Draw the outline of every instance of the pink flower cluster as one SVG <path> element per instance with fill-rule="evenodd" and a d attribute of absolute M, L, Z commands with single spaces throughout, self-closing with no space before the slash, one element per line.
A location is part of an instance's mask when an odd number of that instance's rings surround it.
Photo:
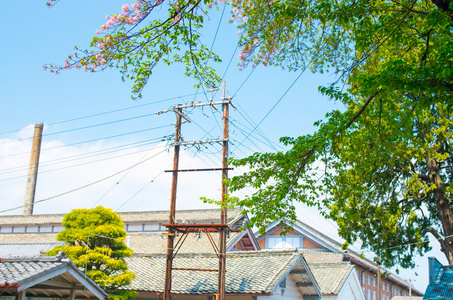
<path fill-rule="evenodd" d="M 101 26 L 100 30 L 96 30 L 96 34 L 100 34 L 101 31 L 107 30 L 116 24 L 124 24 L 133 25 L 142 19 L 147 13 L 147 10 L 153 5 L 147 5 L 152 1 L 140 0 L 136 0 L 136 2 L 130 5 L 126 4 L 125 3 L 122 7 L 120 14 L 107 15 L 105 24 Z M 151 4 L 157 5 L 161 4 L 163 0 L 156 0 Z"/>

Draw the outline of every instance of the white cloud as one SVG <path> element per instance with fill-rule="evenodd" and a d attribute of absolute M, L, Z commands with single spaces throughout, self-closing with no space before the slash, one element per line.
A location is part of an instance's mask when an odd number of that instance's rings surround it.
<path fill-rule="evenodd" d="M 142 210 L 155 210 L 170 209 L 171 173 L 163 173 L 164 170 L 172 169 L 173 151 L 167 151 L 164 141 L 153 146 L 133 148 L 113 151 L 121 143 L 113 141 L 99 141 L 95 144 L 66 146 L 64 141 L 43 139 L 35 201 L 49 198 L 96 182 L 117 173 L 117 175 L 90 186 L 35 205 L 34 213 L 64 213 L 76 208 L 89 208 L 94 205 L 101 205 L 115 209 L 121 206 L 121 211 Z M 33 126 L 27 126 L 13 138 L 0 140 L 0 199 L 3 210 L 23 205 L 24 194 L 32 141 L 25 138 L 32 135 Z M 199 199 L 200 196 L 220 198 L 221 177 L 213 172 L 179 173 L 177 200 L 177 208 L 183 209 L 206 207 Z M 206 161 L 195 156 L 188 150 L 181 150 L 180 167 L 197 168 L 206 167 Z M 21 214 L 23 209 L 17 209 L 6 214 Z M 110 154 L 100 155 L 102 151 L 110 151 Z M 118 173 L 135 165 L 134 168 Z M 208 161 L 211 167 L 214 167 L 212 162 Z M 92 153 L 90 157 L 86 154 Z"/>

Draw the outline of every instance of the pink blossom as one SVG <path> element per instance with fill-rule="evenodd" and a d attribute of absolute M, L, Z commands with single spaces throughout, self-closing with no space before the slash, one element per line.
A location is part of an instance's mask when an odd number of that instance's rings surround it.
<path fill-rule="evenodd" d="M 104 49 L 104 44 L 103 43 L 99 43 L 98 46 L 99 49 L 102 50 Z"/>
<path fill-rule="evenodd" d="M 97 29 L 96 34 L 100 34 L 100 30 L 98 30 Z"/>
<path fill-rule="evenodd" d="M 122 13 L 127 13 L 128 12 L 130 8 L 129 9 L 129 5 L 125 4 L 122 6 Z"/>

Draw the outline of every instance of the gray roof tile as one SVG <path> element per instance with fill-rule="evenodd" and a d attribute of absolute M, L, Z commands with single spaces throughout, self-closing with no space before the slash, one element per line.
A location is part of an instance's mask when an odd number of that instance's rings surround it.
<path fill-rule="evenodd" d="M 354 266 L 348 263 L 326 263 L 316 264 L 318 263 L 311 264 L 309 263 L 310 268 L 314 276 L 320 287 L 323 294 L 338 294 L 340 291 L 351 272 L 354 268 Z"/>
<path fill-rule="evenodd" d="M 137 254 L 166 253 L 167 239 L 165 236 L 160 233 L 146 234 L 148 233 L 129 233 L 131 243 L 130 248 Z M 208 238 L 204 233 L 200 235 L 195 233 L 189 233 L 178 253 L 213 253 L 213 248 Z M 227 248 L 233 240 L 237 237 L 239 233 L 233 232 L 227 240 Z M 217 246 L 219 243 L 219 233 L 210 233 Z"/>
<path fill-rule="evenodd" d="M 49 261 L 15 261 L 11 262 L 7 261 L 2 261 L 0 264 L 0 284 L 19 284 L 23 281 L 29 278 L 47 270 L 51 269 L 63 264 L 63 262 Z"/>
<path fill-rule="evenodd" d="M 58 245 L 63 245 L 63 242 L 50 242 L 46 243 L 0 243 L 0 258 L 31 258 L 39 256 L 45 256 L 45 253 L 53 248 Z"/>
<path fill-rule="evenodd" d="M 64 214 L 44 214 L 42 215 L 33 215 L 29 216 L 19 215 L 10 215 L 0 216 L 0 225 L 28 225 L 51 224 L 61 224 Z M 130 222 L 167 222 L 169 218 L 169 210 L 164 211 L 156 211 L 122 212 L 118 213 L 122 218 L 125 223 Z M 220 209 L 197 209 L 195 210 L 180 210 L 176 211 L 176 220 L 181 221 L 186 220 L 187 222 L 201 220 L 218 222 L 220 218 Z M 229 222 L 237 219 L 242 216 L 240 209 L 229 210 L 228 217 Z"/>
<path fill-rule="evenodd" d="M 12 234 L 0 234 L 0 243 L 15 243 L 15 244 L 24 242 L 29 243 L 51 243 L 56 242 L 56 234 L 47 234 L 49 233 L 43 234 L 16 234 L 10 233 Z"/>
<path fill-rule="evenodd" d="M 346 252 L 342 250 L 342 244 L 317 230 L 305 223 L 297 219 L 296 225 L 312 234 L 322 241 L 328 244 L 335 249 L 340 253 L 344 253 L 344 259 L 352 261 L 356 264 L 358 264 L 371 269 L 375 272 L 377 272 L 377 264 L 370 260 L 371 259 L 364 258 L 358 253 L 348 248 Z M 387 279 L 391 280 L 409 289 L 409 283 L 404 280 L 398 276 L 387 270 L 381 267 L 381 272 L 387 272 L 391 275 L 387 275 Z M 422 295 L 423 293 L 412 287 L 412 290 L 414 294 Z"/>
<path fill-rule="evenodd" d="M 292 251 L 252 251 L 248 252 L 236 252 L 227 254 L 226 279 L 226 293 L 249 293 L 254 294 L 271 293 L 276 284 L 283 274 L 291 268 L 299 258 L 302 259 L 299 253 Z M 157 254 L 149 256 L 134 256 L 127 259 L 129 269 L 138 275 L 126 289 L 149 292 L 163 292 L 166 260 L 166 255 Z M 172 292 L 183 294 L 217 293 L 217 272 L 186 270 L 173 270 Z M 173 268 L 208 269 L 218 269 L 218 259 L 216 255 L 210 254 L 178 254 L 174 260 Z"/>

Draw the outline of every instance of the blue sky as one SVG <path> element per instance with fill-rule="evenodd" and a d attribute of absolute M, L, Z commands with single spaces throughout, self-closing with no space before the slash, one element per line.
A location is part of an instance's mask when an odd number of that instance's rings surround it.
<path fill-rule="evenodd" d="M 206 94 L 193 88 L 195 81 L 182 75 L 184 66 L 158 66 L 143 93 L 143 98 L 135 101 L 130 98 L 131 82 L 122 82 L 118 70 L 109 70 L 94 74 L 76 70 L 64 72 L 57 76 L 42 70 L 44 64 L 54 63 L 61 64 L 76 45 L 84 49 L 88 47 L 92 37 L 104 22 L 106 15 L 119 12 L 124 2 L 115 0 L 96 0 L 60 1 L 55 9 L 46 8 L 45 1 L 26 0 L 9 4 L 8 11 L 0 19 L 2 34 L 0 86 L 2 108 L 0 112 L 0 201 L 4 210 L 22 206 L 33 124 L 41 121 L 45 126 L 36 199 L 40 200 L 73 190 L 77 191 L 36 204 L 35 213 L 65 213 L 76 207 L 108 206 L 119 211 L 169 209 L 170 175 L 161 172 L 171 166 L 172 154 L 167 142 L 173 132 L 174 114 L 154 115 L 158 111 L 166 109 L 175 104 L 213 98 L 217 101 L 221 94 Z M 205 43 L 210 46 L 219 27 L 213 49 L 224 61 L 216 66 L 220 75 L 226 71 L 226 86 L 239 110 L 231 110 L 231 156 L 242 157 L 256 151 L 273 151 L 280 136 L 296 136 L 313 132 L 312 124 L 333 109 L 342 109 L 342 105 L 320 96 L 317 87 L 335 80 L 334 76 L 304 73 L 282 99 L 282 97 L 300 73 L 288 72 L 275 67 L 259 67 L 250 75 L 252 69 L 238 70 L 237 29 L 229 21 L 230 15 L 228 7 L 221 21 L 221 12 L 214 13 L 206 31 L 202 32 Z M 202 207 L 199 196 L 220 197 L 220 174 L 180 175 L 178 208 Z M 186 141 L 220 137 L 220 115 L 210 108 L 186 112 L 195 123 L 183 125 L 182 133 Z M 200 149 L 190 148 L 184 150 L 181 159 L 181 167 L 220 167 L 220 145 Z M 418 277 L 412 272 L 401 273 L 402 278 L 417 278 L 416 286 L 423 291 L 427 281 L 426 258 L 422 258 L 417 269 Z M 312 210 L 300 207 L 299 214 L 309 221 L 319 223 L 319 217 Z M 335 235 L 335 227 L 327 220 L 323 225 L 326 232 Z M 2 213 L 21 214 L 21 208 Z M 260 122 L 258 129 L 251 131 Z"/>

